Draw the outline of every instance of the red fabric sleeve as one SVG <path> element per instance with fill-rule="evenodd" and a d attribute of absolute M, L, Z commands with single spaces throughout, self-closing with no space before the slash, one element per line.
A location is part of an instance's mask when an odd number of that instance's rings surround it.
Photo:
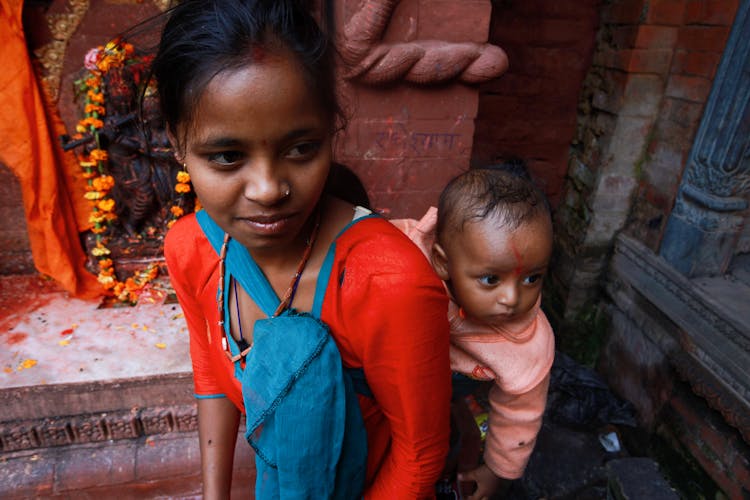
<path fill-rule="evenodd" d="M 229 395 L 237 406 L 241 408 L 241 400 L 233 390 L 227 389 L 239 383 L 232 376 L 233 369 L 224 365 L 228 362 L 222 354 L 220 345 L 221 335 L 218 325 L 218 311 L 216 303 L 216 297 L 218 274 L 218 257 L 201 231 L 193 214 L 179 220 L 168 233 L 165 242 L 165 256 L 170 275 L 170 280 L 175 291 L 187 323 L 190 336 L 190 349 L 196 397 L 223 395 Z"/>
<path fill-rule="evenodd" d="M 327 307 L 336 308 L 345 334 L 339 341 L 345 363 L 349 366 L 362 366 L 378 407 L 385 421 L 379 426 L 368 423 L 368 436 L 371 455 L 368 470 L 375 465 L 379 467 L 373 478 L 368 472 L 371 482 L 365 494 L 367 499 L 429 498 L 434 496 L 434 486 L 444 467 L 448 448 L 450 391 L 449 344 L 447 313 L 447 298 L 442 284 L 418 249 L 386 221 L 378 220 L 363 225 L 363 230 L 371 228 L 366 239 L 353 247 L 350 254 L 342 259 L 345 264 L 336 274 L 343 278 L 340 304 L 326 303 Z M 363 410 L 368 421 L 368 412 L 366 406 Z M 388 227 L 374 227 L 377 223 Z"/>

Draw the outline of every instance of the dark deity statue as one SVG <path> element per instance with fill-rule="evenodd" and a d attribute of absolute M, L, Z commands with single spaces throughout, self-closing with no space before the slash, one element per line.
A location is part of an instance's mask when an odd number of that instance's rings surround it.
<path fill-rule="evenodd" d="M 103 78 L 103 87 L 106 98 L 104 105 L 106 110 L 103 127 L 98 130 L 98 138 L 91 134 L 74 141 L 64 141 L 65 150 L 82 145 L 86 153 L 95 148 L 105 149 L 108 154 L 107 168 L 115 183 L 110 194 L 115 201 L 116 221 L 111 225 L 116 233 L 120 227 L 131 238 L 145 234 L 151 236 L 163 232 L 164 225 L 170 216 L 169 210 L 179 195 L 175 192 L 176 176 L 181 167 L 175 159 L 166 132 L 153 84 L 143 83 L 145 69 L 136 63 L 110 69 Z"/>

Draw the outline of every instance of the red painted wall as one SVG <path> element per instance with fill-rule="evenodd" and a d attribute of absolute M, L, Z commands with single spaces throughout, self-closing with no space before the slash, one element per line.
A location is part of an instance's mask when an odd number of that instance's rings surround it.
<path fill-rule="evenodd" d="M 561 2 L 554 0 L 508 0 L 493 2 L 489 42 L 501 47 L 507 52 L 510 63 L 509 70 L 501 77 L 480 87 L 479 106 L 473 152 L 471 160 L 474 165 L 490 163 L 507 156 L 516 156 L 526 159 L 533 174 L 544 187 L 551 202 L 556 205 L 559 200 L 568 164 L 568 154 L 570 143 L 575 133 L 578 99 L 583 79 L 590 67 L 599 15 L 599 0 L 582 0 L 574 2 Z"/>

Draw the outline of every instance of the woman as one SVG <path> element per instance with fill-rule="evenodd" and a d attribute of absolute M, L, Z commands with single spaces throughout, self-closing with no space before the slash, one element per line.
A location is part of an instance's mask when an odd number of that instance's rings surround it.
<path fill-rule="evenodd" d="M 268 333 L 266 326 L 300 315 L 322 321 L 330 334 L 332 348 L 348 370 L 361 369 L 369 389 L 359 389 L 357 416 L 346 408 L 347 423 L 363 418 L 367 444 L 364 496 L 368 498 L 430 498 L 444 463 L 449 429 L 450 374 L 448 356 L 447 300 L 440 282 L 419 250 L 388 222 L 375 216 L 359 217 L 363 211 L 324 192 L 332 162 L 332 143 L 337 115 L 331 45 L 307 10 L 294 1 L 186 0 L 174 9 L 164 30 L 154 68 L 167 127 L 179 161 L 185 164 L 204 210 L 180 220 L 169 233 L 164 247 L 170 276 L 189 326 L 198 414 L 205 498 L 225 498 L 230 490 L 233 451 L 241 412 L 248 410 L 248 439 L 256 450 L 256 496 L 360 496 L 341 485 L 347 446 L 365 439 L 351 433 L 342 438 L 341 428 L 308 431 L 309 419 L 326 425 L 331 419 L 317 414 L 323 406 L 342 408 L 338 395 L 331 402 L 307 404 L 301 394 L 328 380 L 304 383 L 321 359 L 294 328 Z M 317 455 L 332 455 L 336 471 L 322 478 L 306 477 Z M 345 372 L 342 384 L 333 380 L 331 394 L 349 394 L 351 378 Z M 284 492 L 286 484 L 301 488 L 317 482 L 320 490 Z M 293 463 L 298 477 L 288 476 L 284 468 Z M 285 372 L 284 380 L 281 388 L 276 371 Z M 297 436 L 288 444 L 285 430 Z"/>

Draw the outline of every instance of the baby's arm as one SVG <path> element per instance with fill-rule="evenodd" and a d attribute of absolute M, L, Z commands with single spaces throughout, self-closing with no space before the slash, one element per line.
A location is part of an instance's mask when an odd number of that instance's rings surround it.
<path fill-rule="evenodd" d="M 535 444 L 537 435 L 541 427 L 542 419 L 546 403 L 549 383 L 549 372 L 541 382 L 529 390 L 519 394 L 510 394 L 503 390 L 499 385 L 495 384 L 490 391 L 489 398 L 490 403 L 489 426 L 484 457 L 485 464 L 499 477 L 514 479 L 521 477 Z"/>
<path fill-rule="evenodd" d="M 496 384 L 491 388 L 489 398 L 490 402 L 489 427 L 484 456 L 484 463 L 472 470 L 459 474 L 458 478 L 461 483 L 476 483 L 476 488 L 467 500 L 477 500 L 506 492 L 511 480 L 522 476 L 530 455 L 533 449 L 541 423 L 546 402 L 549 379 L 549 374 L 536 386 L 523 394 L 511 394 L 504 391 Z"/>

